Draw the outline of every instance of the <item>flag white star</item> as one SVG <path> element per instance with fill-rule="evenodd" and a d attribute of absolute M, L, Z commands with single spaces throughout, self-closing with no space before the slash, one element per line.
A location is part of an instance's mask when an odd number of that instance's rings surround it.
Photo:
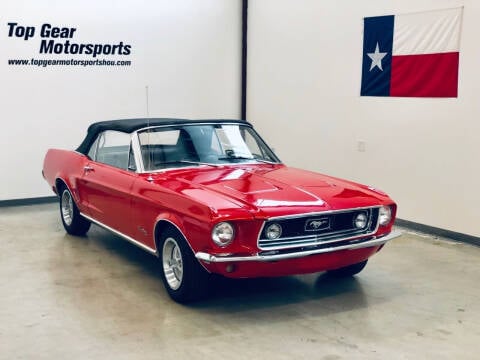
<path fill-rule="evenodd" d="M 370 58 L 372 61 L 369 72 L 370 71 L 375 67 L 377 67 L 382 71 L 383 71 L 382 64 L 382 59 L 388 54 L 385 52 L 381 52 L 380 53 L 378 41 L 376 45 L 375 52 L 373 53 L 367 53 L 367 54 Z"/>

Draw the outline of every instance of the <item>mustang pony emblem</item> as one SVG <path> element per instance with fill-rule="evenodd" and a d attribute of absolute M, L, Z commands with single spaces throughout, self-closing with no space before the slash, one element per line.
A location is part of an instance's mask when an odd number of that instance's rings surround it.
<path fill-rule="evenodd" d="M 328 218 L 321 218 L 317 219 L 313 219 L 307 220 L 306 224 L 305 225 L 305 230 L 308 231 L 315 231 L 329 228 L 330 226 L 330 219 Z"/>

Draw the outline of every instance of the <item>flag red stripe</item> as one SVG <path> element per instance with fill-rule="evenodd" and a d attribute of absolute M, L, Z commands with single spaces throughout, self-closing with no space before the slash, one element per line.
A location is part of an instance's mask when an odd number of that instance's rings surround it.
<path fill-rule="evenodd" d="M 409 97 L 457 97 L 458 89 L 458 76 L 459 52 L 446 53 L 415 55 L 392 56 L 390 92 L 390 96 Z"/>

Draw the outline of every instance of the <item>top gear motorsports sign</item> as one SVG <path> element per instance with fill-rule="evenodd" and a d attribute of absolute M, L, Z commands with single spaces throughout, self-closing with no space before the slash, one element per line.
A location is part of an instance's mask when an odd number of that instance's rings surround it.
<path fill-rule="evenodd" d="M 131 66 L 131 60 L 113 60 L 98 57 L 110 56 L 123 57 L 132 54 L 132 46 L 121 41 L 115 44 L 107 43 L 79 43 L 72 41 L 77 32 L 77 28 L 73 27 L 57 27 L 45 22 L 40 27 L 30 26 L 24 26 L 14 22 L 7 22 L 7 29 L 8 37 L 29 41 L 40 38 L 38 54 L 59 55 L 83 55 L 81 59 L 39 59 L 35 58 L 27 59 L 9 59 L 7 64 L 12 65 L 57 66 Z"/>

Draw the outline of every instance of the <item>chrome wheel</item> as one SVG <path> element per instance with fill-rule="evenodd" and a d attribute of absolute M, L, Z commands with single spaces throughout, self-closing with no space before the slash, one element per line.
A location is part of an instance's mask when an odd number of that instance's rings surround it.
<path fill-rule="evenodd" d="M 72 197 L 70 193 L 67 189 L 65 189 L 62 194 L 61 203 L 61 212 L 64 223 L 68 226 L 72 225 L 74 208 L 73 201 Z"/>
<path fill-rule="evenodd" d="M 82 236 L 86 234 L 90 227 L 91 223 L 85 218 L 81 215 L 73 197 L 67 186 L 59 185 L 58 190 L 60 195 L 59 200 L 60 217 L 63 225 L 67 233 L 71 235 Z"/>
<path fill-rule="evenodd" d="M 168 237 L 165 241 L 163 246 L 162 257 L 163 269 L 165 276 L 166 281 L 171 289 L 176 290 L 181 286 L 183 278 L 183 262 L 181 250 L 178 244 L 174 238 Z"/>

